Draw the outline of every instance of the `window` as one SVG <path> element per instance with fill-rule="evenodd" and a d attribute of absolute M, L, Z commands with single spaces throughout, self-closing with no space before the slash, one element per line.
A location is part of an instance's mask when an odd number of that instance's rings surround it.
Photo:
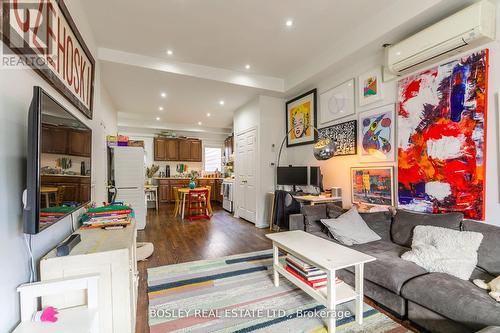
<path fill-rule="evenodd" d="M 213 172 L 217 170 L 220 171 L 222 170 L 222 149 L 220 148 L 215 148 L 205 147 L 204 152 L 205 157 L 204 164 L 204 170 L 208 172 Z"/>

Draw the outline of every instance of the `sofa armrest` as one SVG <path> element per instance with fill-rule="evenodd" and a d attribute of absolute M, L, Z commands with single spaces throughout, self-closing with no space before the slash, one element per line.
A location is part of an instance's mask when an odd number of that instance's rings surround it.
<path fill-rule="evenodd" d="M 304 219 L 304 215 L 302 214 L 291 214 L 289 217 L 289 229 L 290 231 L 295 230 L 305 230 Z"/>
<path fill-rule="evenodd" d="M 477 332 L 478 333 L 499 333 L 500 331 L 500 327 L 498 326 L 489 326 Z"/>

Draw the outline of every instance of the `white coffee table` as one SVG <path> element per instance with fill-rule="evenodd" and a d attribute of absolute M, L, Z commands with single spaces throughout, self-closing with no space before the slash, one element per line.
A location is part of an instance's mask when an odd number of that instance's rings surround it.
<path fill-rule="evenodd" d="M 363 321 L 363 274 L 364 264 L 376 260 L 374 257 L 302 231 L 298 230 L 265 235 L 273 241 L 273 254 L 274 282 L 275 286 L 279 286 L 279 278 L 280 274 L 326 307 L 330 315 L 335 314 L 336 305 L 355 300 L 355 314 L 356 322 L 361 325 Z M 279 262 L 279 249 L 291 254 L 302 260 L 322 269 L 327 273 L 327 286 L 319 289 L 315 289 L 307 285 L 287 271 L 283 264 Z M 335 271 L 355 265 L 355 284 L 354 288 L 345 283 L 335 284 Z M 335 316 L 331 315 L 327 319 L 328 332 L 335 333 L 336 321 Z"/>

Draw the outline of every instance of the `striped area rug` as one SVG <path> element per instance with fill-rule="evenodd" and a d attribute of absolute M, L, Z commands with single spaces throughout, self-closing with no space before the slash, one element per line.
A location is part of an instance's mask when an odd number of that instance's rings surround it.
<path fill-rule="evenodd" d="M 272 280 L 272 250 L 267 250 L 213 259 L 191 262 L 148 269 L 149 323 L 151 333 L 178 332 L 294 332 L 315 333 L 326 332 L 325 308 L 308 295 L 281 276 L 279 288 L 274 286 Z M 385 315 L 365 304 L 364 309 L 364 325 L 355 324 L 354 313 L 354 302 L 349 302 L 337 307 L 337 332 L 383 332 L 400 333 L 409 331 Z"/>

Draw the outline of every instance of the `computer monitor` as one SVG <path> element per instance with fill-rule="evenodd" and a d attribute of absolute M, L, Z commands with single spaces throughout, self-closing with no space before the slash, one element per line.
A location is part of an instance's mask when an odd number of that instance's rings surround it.
<path fill-rule="evenodd" d="M 292 166 L 288 167 L 277 167 L 277 185 L 291 185 L 304 186 L 308 185 L 308 181 L 307 176 L 308 176 L 307 167 L 299 167 Z"/>
<path fill-rule="evenodd" d="M 316 166 L 312 166 L 310 167 L 309 168 L 310 172 L 309 173 L 309 185 L 312 186 L 318 187 L 322 192 L 323 190 L 323 178 L 322 176 L 320 167 Z"/>

